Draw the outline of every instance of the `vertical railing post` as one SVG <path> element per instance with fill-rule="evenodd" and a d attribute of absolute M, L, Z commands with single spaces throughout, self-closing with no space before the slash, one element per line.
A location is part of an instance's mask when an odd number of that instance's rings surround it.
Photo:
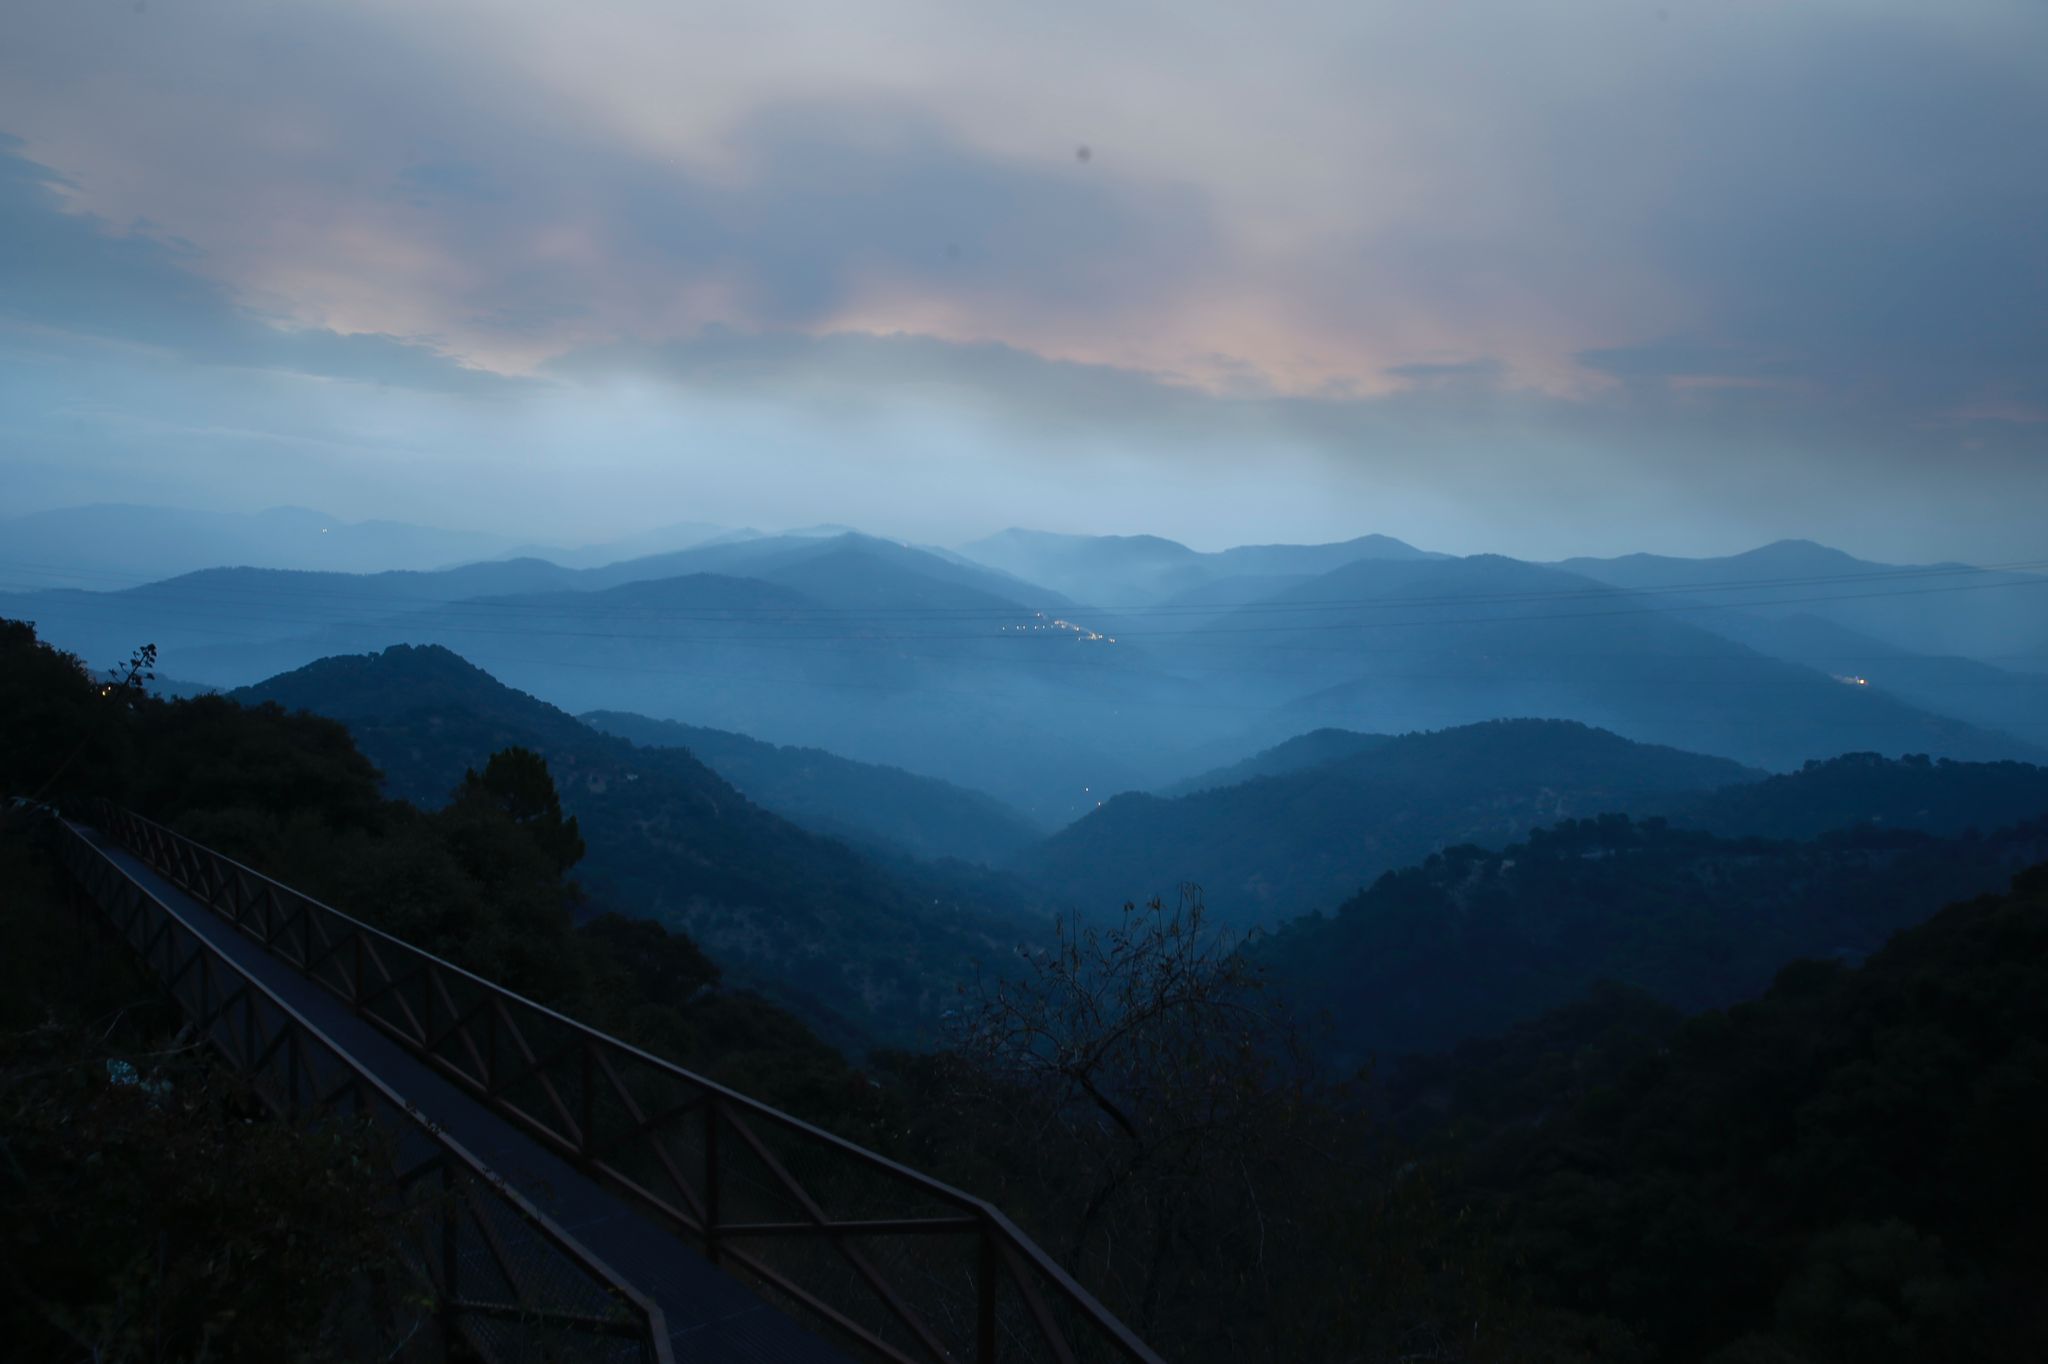
<path fill-rule="evenodd" d="M 592 1156 L 596 1148 L 594 1125 L 595 1087 L 594 1044 L 586 1038 L 579 1050 L 581 1059 L 580 1134 L 580 1147 L 586 1157 Z"/>
<path fill-rule="evenodd" d="M 497 1078 L 499 1073 L 498 1054 L 498 1020 L 499 1006 L 495 998 L 487 997 L 485 1011 L 485 1072 L 483 1079 L 486 1099 L 497 1098 Z"/>
<path fill-rule="evenodd" d="M 361 1014 L 365 1008 L 364 993 L 364 980 L 365 946 L 363 930 L 359 927 L 352 930 L 353 959 L 352 1002 L 357 1013 Z"/>
<path fill-rule="evenodd" d="M 440 1222 L 441 1240 L 441 1288 L 440 1319 L 444 1358 L 457 1358 L 455 1323 L 458 1277 L 457 1236 L 458 1224 L 454 1174 L 452 1163 L 444 1153 L 440 1158 L 442 1211 Z"/>
<path fill-rule="evenodd" d="M 978 1218 L 976 1350 L 976 1364 L 995 1364 L 997 1345 L 996 1319 L 999 1260 L 993 1230 L 986 1218 Z"/>
<path fill-rule="evenodd" d="M 705 1119 L 703 1183 L 704 1235 L 707 1258 L 715 1265 L 719 1259 L 720 1200 L 719 1195 L 719 1119 L 717 1094 L 706 1092 L 704 1108 Z"/>

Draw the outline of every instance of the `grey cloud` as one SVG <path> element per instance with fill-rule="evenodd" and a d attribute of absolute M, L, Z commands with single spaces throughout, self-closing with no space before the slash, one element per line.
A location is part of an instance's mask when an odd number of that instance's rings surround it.
<path fill-rule="evenodd" d="M 1416 382 L 1431 383 L 1453 382 L 1490 384 L 1500 382 L 1506 375 L 1506 366 L 1496 358 L 1477 358 L 1458 362 L 1418 362 L 1387 367 L 1383 372 L 1388 376 Z"/>
<path fill-rule="evenodd" d="M 465 298 L 477 319 L 581 316 L 617 332 L 718 320 L 690 301 L 706 285 L 737 307 L 727 319 L 764 327 L 813 326 L 855 306 L 933 299 L 1000 324 L 1082 326 L 1158 305 L 1221 255 L 1205 198 L 1188 186 L 1129 178 L 1069 159 L 1019 160 L 972 150 L 930 116 L 882 99 L 784 102 L 754 111 L 729 139 L 732 172 L 710 175 L 616 148 L 545 136 L 473 149 L 458 175 L 451 166 L 408 172 L 403 189 L 431 213 L 412 230 L 471 267 L 475 284 Z M 595 235 L 589 249 L 574 260 L 548 259 L 532 250 L 535 237 L 565 223 Z"/>
<path fill-rule="evenodd" d="M 2041 172 L 2041 129 L 2048 126 L 2048 9 L 2008 16 L 2031 40 L 1990 41 L 1974 7 L 1933 8 L 1796 6 L 1778 19 L 1672 24 L 1652 43 L 1602 34 L 1601 81 L 1525 108 L 1512 84 L 1466 86 L 1447 96 L 1479 113 L 1454 134 L 1418 132 L 1416 154 L 1437 160 L 1432 214 L 1359 234 L 1312 262 L 1324 290 L 1309 304 L 1321 318 L 1413 313 L 1450 327 L 1504 325 L 1575 341 L 1587 368 L 1649 387 L 1664 379 L 1751 378 L 1803 385 L 1808 405 L 1858 407 L 1886 421 L 1936 419 L 1984 394 L 2048 405 L 2048 176 Z"/>
<path fill-rule="evenodd" d="M 1663 338 L 1638 344 L 1582 350 L 1574 355 L 1574 361 L 1587 368 L 1626 380 L 1657 380 L 1679 378 L 1755 378 L 1783 372 L 1783 366 L 1736 348 L 1706 344 L 1681 338 Z"/>
<path fill-rule="evenodd" d="M 102 339 L 157 347 L 202 364 L 285 370 L 359 382 L 469 392 L 502 388 L 511 380 L 463 367 L 428 345 L 382 334 L 345 334 L 323 329 L 290 329 L 270 326 L 237 306 L 220 287 L 190 269 L 190 252 L 139 229 L 124 233 L 89 215 L 65 212 L 58 191 L 63 178 L 22 155 L 20 141 L 0 133 L 0 294 L 0 320 Z"/>

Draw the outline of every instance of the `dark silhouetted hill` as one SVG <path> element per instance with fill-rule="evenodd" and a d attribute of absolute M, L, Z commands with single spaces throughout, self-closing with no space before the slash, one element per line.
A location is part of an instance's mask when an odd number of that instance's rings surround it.
<path fill-rule="evenodd" d="M 1686 1020 L 1613 988 L 1534 1023 L 1408 1068 L 1393 1107 L 1436 1128 L 1459 1170 L 1452 1197 L 1500 1236 L 1498 1251 L 1571 1336 L 1603 1341 L 1602 1357 L 1683 1361 L 1817 1361 L 2026 1360 L 2048 1358 L 2048 1324 L 2038 1292 L 2048 1265 L 2038 1232 L 2048 1208 L 2048 944 L 2048 867 L 2018 875 L 2008 892 L 1954 904 L 1894 936 L 1859 968 L 1808 960 L 1784 968 L 1758 1000 Z"/>
<path fill-rule="evenodd" d="M 1944 836 L 2000 828 L 2048 814 L 2048 768 L 2019 762 L 1971 763 L 1914 755 L 1893 759 L 1869 752 L 1809 763 L 1799 770 L 1692 799 L 1679 799 L 1666 806 L 1674 825 L 1729 836 L 1754 835 L 1777 838 L 1812 838 L 1832 830 L 1860 827 L 1911 829 Z"/>
<path fill-rule="evenodd" d="M 1860 957 L 1952 901 L 1998 888 L 2017 871 L 2048 858 L 2048 820 L 1991 834 L 1944 838 L 1903 830 L 1859 830 L 1808 841 L 1725 838 L 1612 815 L 1546 828 L 1499 852 L 1457 847 L 1385 877 L 1329 915 L 1297 919 L 1258 950 L 1302 1009 L 1330 1017 L 1332 1049 L 1346 1063 L 1439 1049 L 1514 1025 L 1566 1004 L 1603 979 L 1633 986 L 1683 1010 L 1721 1007 L 1761 993 L 1785 963 L 1802 957 Z"/>

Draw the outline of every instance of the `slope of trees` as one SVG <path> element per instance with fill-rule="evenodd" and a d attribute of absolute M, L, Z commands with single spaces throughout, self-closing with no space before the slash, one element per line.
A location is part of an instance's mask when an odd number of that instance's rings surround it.
<path fill-rule="evenodd" d="M 2036 820 L 1990 835 L 1944 839 L 1909 831 L 1849 831 L 1806 842 L 1724 838 L 1613 815 L 1544 828 L 1498 853 L 1461 846 L 1384 877 L 1331 915 L 1297 919 L 1258 949 L 1303 1010 L 1330 1017 L 1332 1055 L 1346 1066 L 1440 1047 L 1514 1025 L 1572 1000 L 1602 978 L 1633 985 L 1685 1010 L 1722 1006 L 1762 991 L 1785 962 L 1804 956 L 1857 958 L 1948 901 L 1998 888 L 2016 871 L 2048 857 L 2048 821 Z"/>
<path fill-rule="evenodd" d="M 1970 829 L 1988 831 L 2048 813 L 2048 767 L 2015 761 L 1967 762 L 1911 754 L 1893 760 L 1874 753 L 1855 753 L 1809 762 L 1797 771 L 1664 806 L 1675 825 L 1724 835 L 1811 839 L 1829 831 L 1863 826 L 1959 835 Z"/>
<path fill-rule="evenodd" d="M 2040 1294 L 2048 1259 L 2039 1231 L 2048 1210 L 2048 870 L 2048 866 L 2023 873 L 2006 893 L 1957 904 L 1895 937 L 1860 968 L 1807 960 L 1786 967 L 1762 999 L 1680 1022 L 1616 991 L 1415 1071 L 1398 1095 L 1402 1112 L 1434 1126 L 1461 1169 L 1460 1186 L 1565 1340 L 1604 1342 L 1597 1358 L 1747 1364 L 1861 1364 L 1937 1360 L 2025 1361 L 2048 1357 L 2048 1317 Z"/>
<path fill-rule="evenodd" d="M 379 774 L 335 721 L 214 696 L 169 702 L 96 682 L 70 657 L 37 642 L 30 627 L 0 621 L 0 784 L 62 802 L 107 796 L 410 941 L 540 1000 L 814 1117 L 836 1116 L 860 1089 L 843 1057 L 785 1011 L 723 981 L 720 968 L 692 942 L 655 924 L 632 924 L 594 913 L 569 873 L 577 864 L 585 834 L 561 808 L 549 768 L 539 754 L 507 745 L 470 751 L 481 770 L 457 768 L 445 808 L 430 812 L 381 795 Z"/>

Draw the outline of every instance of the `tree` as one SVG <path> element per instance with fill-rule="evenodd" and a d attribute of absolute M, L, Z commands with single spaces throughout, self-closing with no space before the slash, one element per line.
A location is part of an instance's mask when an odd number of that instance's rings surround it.
<path fill-rule="evenodd" d="M 1222 1299 L 1270 1301 L 1276 1290 L 1274 1266 L 1300 1228 L 1292 1208 L 1272 1205 L 1273 1193 L 1330 1161 L 1328 1142 L 1342 1122 L 1306 1058 L 1299 1031 L 1230 934 L 1209 930 L 1200 891 L 1189 885 L 1174 907 L 1125 905 L 1122 922 L 1104 929 L 1063 921 L 1056 948 L 1025 957 L 1022 976 L 985 983 L 959 1020 L 956 1042 L 965 1107 L 1002 1116 L 989 1127 L 1014 1146 L 1005 1164 L 1034 1171 L 1037 1185 L 1019 1202 L 1034 1209 L 1064 1260 L 1111 1300 L 1147 1339 L 1237 1329 L 1244 1321 L 1218 1322 Z"/>
<path fill-rule="evenodd" d="M 459 807 L 487 807 L 501 812 L 524 830 L 554 863 L 558 875 L 567 872 L 584 854 L 585 848 L 575 816 L 564 818 L 557 790 L 544 757 L 524 747 L 512 746 L 491 754 L 482 774 L 468 768 L 453 801 Z"/>

